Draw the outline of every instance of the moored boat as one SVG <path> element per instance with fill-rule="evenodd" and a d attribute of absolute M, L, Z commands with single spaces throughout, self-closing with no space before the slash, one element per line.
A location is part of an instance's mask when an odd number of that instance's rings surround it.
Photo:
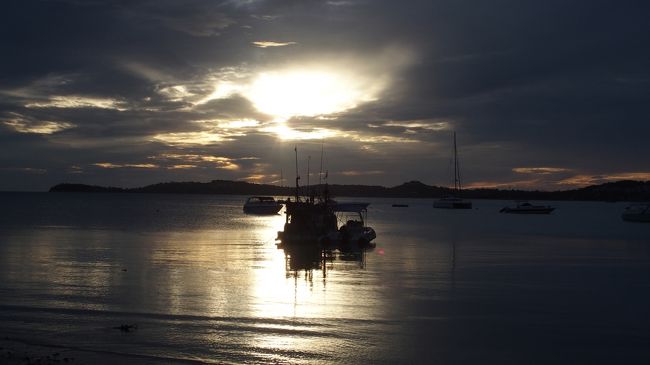
<path fill-rule="evenodd" d="M 283 244 L 314 244 L 318 243 L 320 238 L 331 232 L 336 230 L 336 217 L 330 207 L 326 204 L 307 201 L 292 201 L 288 200 L 286 203 L 286 217 L 283 231 L 278 232 L 278 239 Z"/>
<path fill-rule="evenodd" d="M 367 207 L 369 203 L 349 205 L 350 206 L 341 205 L 333 209 L 337 219 L 337 230 L 330 232 L 321 238 L 321 244 L 325 247 L 336 247 L 341 251 L 354 251 L 367 248 L 376 247 L 373 241 L 376 237 L 376 233 L 373 228 L 366 226 L 367 214 Z"/>
<path fill-rule="evenodd" d="M 272 197 L 268 196 L 254 196 L 248 198 L 245 203 L 243 207 L 243 211 L 248 214 L 271 215 L 276 214 L 282 209 L 283 205 L 281 202 L 277 201 Z"/>
<path fill-rule="evenodd" d="M 340 251 L 352 245 L 359 248 L 371 247 L 371 242 L 376 236 L 375 230 L 365 225 L 365 216 L 370 203 L 364 202 L 337 202 L 330 198 L 327 185 L 319 192 L 312 190 L 308 197 L 303 197 L 300 191 L 297 163 L 297 148 L 296 153 L 296 179 L 295 200 L 288 199 L 284 201 L 286 208 L 285 212 L 286 217 L 283 231 L 279 231 L 277 238 L 282 246 L 291 245 L 316 245 L 328 250 L 340 249 Z M 352 218 L 341 218 L 343 213 L 355 214 Z"/>
<path fill-rule="evenodd" d="M 635 222 L 650 222 L 650 204 L 633 204 L 627 207 L 626 207 L 624 211 L 621 216 L 624 221 Z"/>
<path fill-rule="evenodd" d="M 453 136 L 453 145 L 454 167 L 454 185 L 453 190 L 456 196 L 449 196 L 438 199 L 434 201 L 433 206 L 434 208 L 451 209 L 472 209 L 472 201 L 458 197 L 461 193 L 462 188 L 460 176 L 460 171 L 457 153 L 456 133 L 454 131 Z"/>
<path fill-rule="evenodd" d="M 501 213 L 524 214 L 549 214 L 556 209 L 550 206 L 538 205 L 534 205 L 527 201 L 518 201 L 514 207 L 508 206 L 505 207 L 500 210 Z"/>
<path fill-rule="evenodd" d="M 449 197 L 444 197 L 434 201 L 433 206 L 434 208 L 453 209 L 472 209 L 472 202 L 464 199 L 452 196 L 447 196 Z"/>

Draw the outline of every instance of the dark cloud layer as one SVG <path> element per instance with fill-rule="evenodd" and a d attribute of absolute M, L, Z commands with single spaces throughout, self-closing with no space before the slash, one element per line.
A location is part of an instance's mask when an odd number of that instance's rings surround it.
<path fill-rule="evenodd" d="M 60 181 L 131 187 L 168 180 L 242 179 L 278 183 L 281 170 L 286 178 L 293 174 L 293 145 L 299 145 L 301 170 L 306 169 L 307 156 L 312 156 L 312 171 L 317 170 L 323 144 L 332 182 L 392 185 L 414 179 L 437 184 L 447 184 L 451 129 L 458 132 L 465 183 L 477 186 L 512 186 L 553 189 L 619 178 L 650 179 L 650 168 L 642 156 L 650 155 L 650 47 L 650 28 L 646 19 L 650 6 L 645 1 L 408 1 L 152 1 L 46 0 L 11 2 L 1 5 L 0 20 L 0 190 L 44 190 Z M 325 114 L 294 110 L 283 116 L 268 112 L 253 90 L 262 75 L 282 74 L 286 78 L 266 96 L 271 99 L 296 78 L 310 77 L 309 70 L 340 76 L 337 92 L 347 98 Z M 313 102 L 296 94 L 296 104 Z"/>

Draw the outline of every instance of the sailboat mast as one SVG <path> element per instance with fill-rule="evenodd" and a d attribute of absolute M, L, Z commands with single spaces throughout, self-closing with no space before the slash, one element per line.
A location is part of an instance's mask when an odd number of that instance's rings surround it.
<path fill-rule="evenodd" d="M 298 161 L 297 150 L 297 146 L 294 147 L 295 155 L 295 172 L 296 176 L 295 181 L 295 193 L 296 201 L 299 201 L 299 181 L 300 177 L 298 171 Z"/>
<path fill-rule="evenodd" d="M 457 167 L 458 169 L 457 160 L 457 151 L 456 136 L 456 132 L 453 132 L 453 140 L 454 160 L 454 190 L 457 191 L 458 189 L 458 180 Z"/>
<path fill-rule="evenodd" d="M 322 183 L 323 163 L 324 146 L 322 142 L 321 145 L 321 152 L 320 161 L 319 180 L 319 187 Z"/>
<path fill-rule="evenodd" d="M 453 134 L 454 144 L 454 188 L 457 192 L 461 190 L 462 189 L 461 184 L 459 166 L 458 158 L 457 153 L 457 148 L 456 133 L 455 130 Z"/>
<path fill-rule="evenodd" d="M 310 163 L 311 157 L 309 154 L 307 161 L 307 185 L 309 191 L 310 183 Z"/>

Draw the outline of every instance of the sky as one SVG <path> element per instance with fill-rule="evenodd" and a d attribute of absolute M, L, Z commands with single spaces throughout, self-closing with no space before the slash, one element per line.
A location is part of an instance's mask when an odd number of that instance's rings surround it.
<path fill-rule="evenodd" d="M 9 1 L 0 4 L 0 191 L 43 191 L 60 182 L 133 187 L 168 181 L 208 181 L 222 179 L 291 186 L 296 172 L 295 147 L 302 184 L 319 182 L 319 171 L 327 171 L 328 183 L 393 186 L 416 179 L 430 185 L 452 185 L 453 131 L 456 135 L 463 186 L 556 190 L 625 179 L 650 180 L 650 21 L 650 3 L 646 1 L 394 0 L 267 1 L 81 0 Z"/>

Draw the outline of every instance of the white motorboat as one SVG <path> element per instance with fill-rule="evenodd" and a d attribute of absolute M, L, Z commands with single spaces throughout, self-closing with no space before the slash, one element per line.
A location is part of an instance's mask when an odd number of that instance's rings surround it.
<path fill-rule="evenodd" d="M 622 218 L 624 221 L 637 222 L 650 222 L 650 204 L 633 204 L 625 208 L 625 210 L 622 214 Z"/>
<path fill-rule="evenodd" d="M 510 206 L 506 206 L 500 210 L 501 213 L 524 214 L 549 214 L 556 209 L 550 206 L 540 205 L 534 205 L 527 201 L 518 201 L 514 207 Z"/>
<path fill-rule="evenodd" d="M 282 209 L 283 205 L 281 202 L 277 201 L 272 197 L 266 196 L 254 196 L 248 198 L 245 203 L 243 207 L 243 211 L 248 214 L 271 215 L 276 214 Z"/>
<path fill-rule="evenodd" d="M 455 196 L 447 196 L 434 201 L 433 206 L 434 208 L 453 209 L 472 209 L 472 202 L 468 200 Z M 453 136 L 453 141 L 454 169 L 454 187 L 453 189 L 456 195 L 460 195 L 462 188 L 461 184 L 459 162 L 458 163 L 457 151 L 456 134 L 454 131 Z"/>
<path fill-rule="evenodd" d="M 332 231 L 320 238 L 324 247 L 338 247 L 339 251 L 353 251 L 367 248 L 376 247 L 373 241 L 376 237 L 376 233 L 373 228 L 366 226 L 367 214 L 367 207 L 370 203 L 355 202 L 348 204 L 338 204 L 333 208 L 333 212 L 336 216 L 337 224 L 338 227 L 336 231 Z"/>

